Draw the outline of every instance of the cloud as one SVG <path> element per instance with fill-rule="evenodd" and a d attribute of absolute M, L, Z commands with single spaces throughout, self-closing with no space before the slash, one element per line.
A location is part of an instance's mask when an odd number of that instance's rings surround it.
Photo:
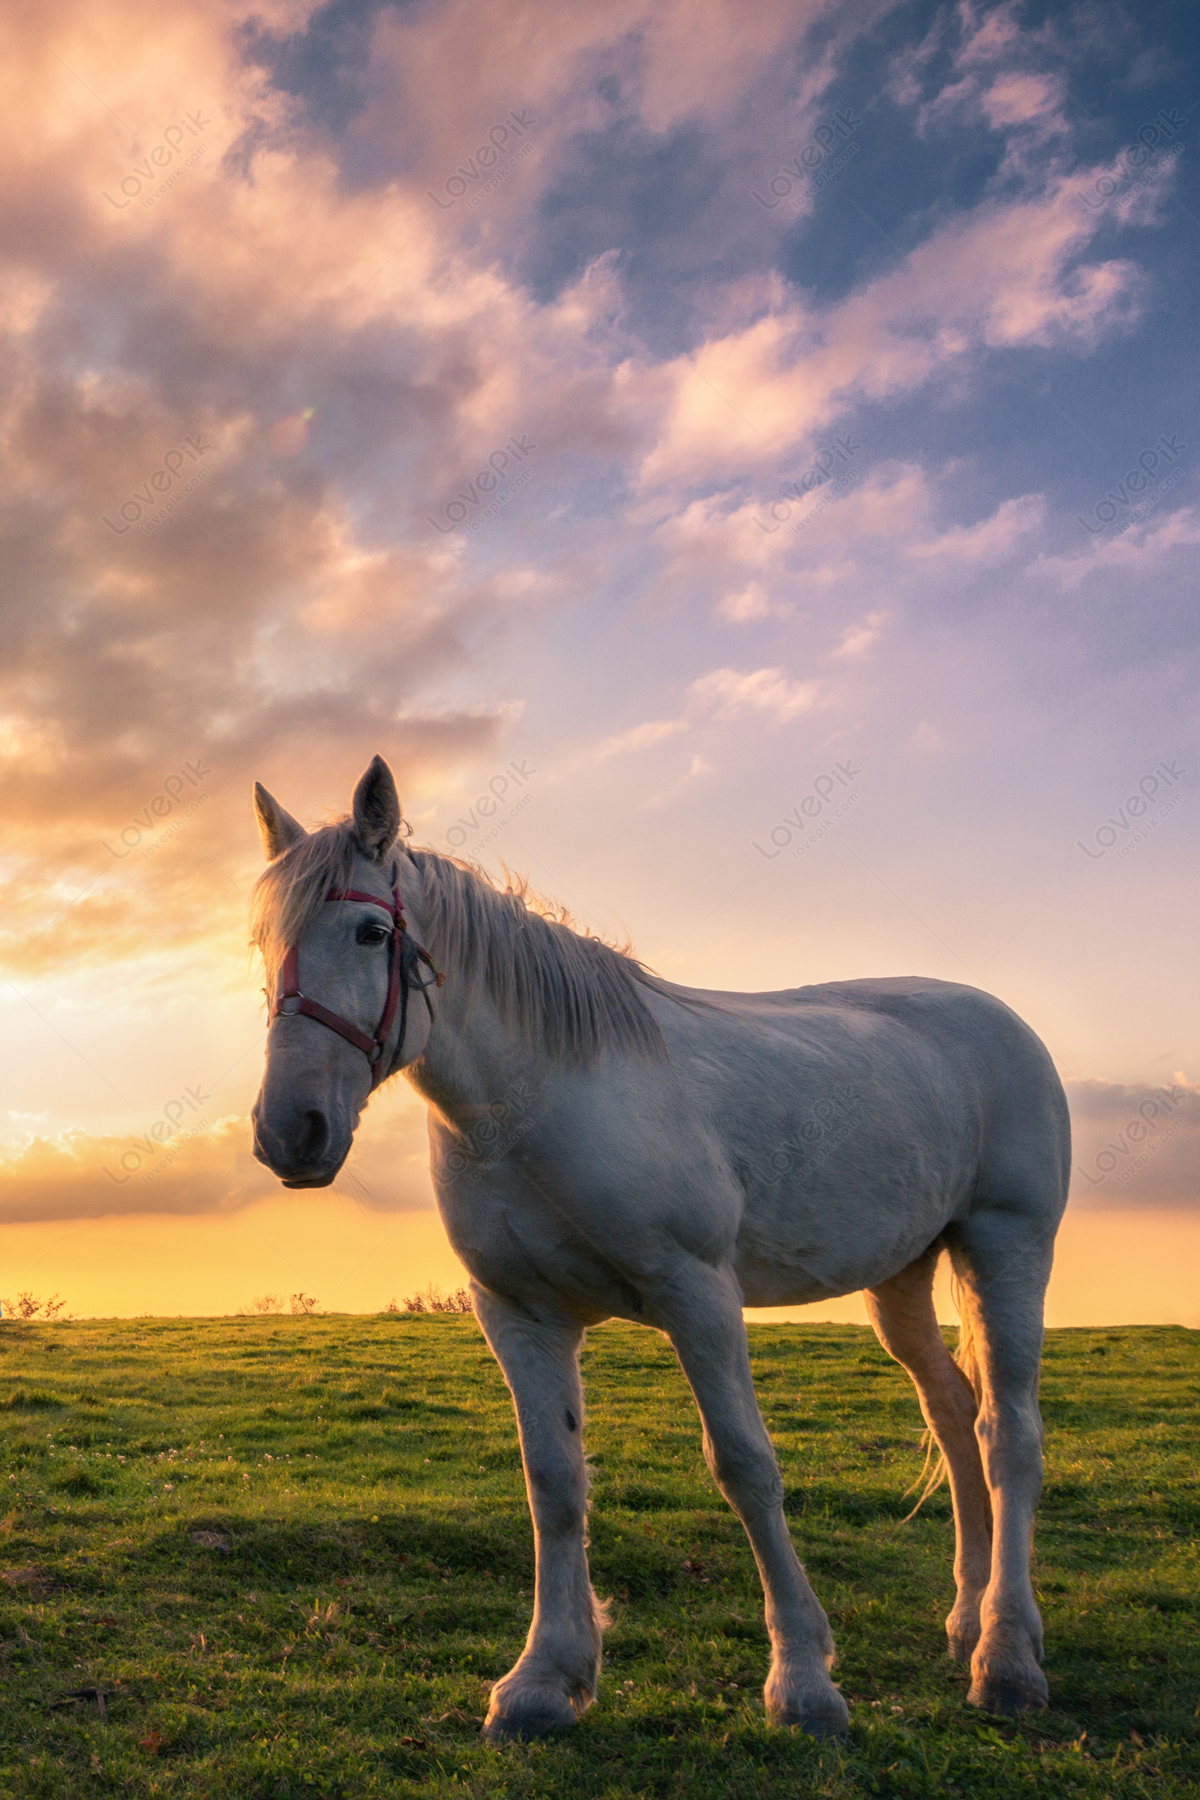
<path fill-rule="evenodd" d="M 1155 223 L 1176 162 L 1162 132 L 1148 165 L 1131 172 L 1122 159 L 1087 168 L 1073 154 L 1069 85 L 1071 56 L 1052 25 L 1035 35 L 1021 29 L 1014 7 L 961 8 L 941 13 L 923 41 L 894 60 L 890 91 L 902 106 L 918 105 L 917 132 L 956 133 L 956 149 L 979 155 L 981 131 L 1002 138 L 1003 155 L 973 204 L 949 213 L 889 270 L 825 309 L 797 290 L 762 295 L 755 318 L 731 319 L 643 386 L 648 409 L 661 415 L 657 440 L 641 464 L 642 481 L 650 489 L 725 479 L 736 467 L 754 467 L 807 444 L 862 403 L 915 392 L 936 378 L 948 379 L 992 349 L 1022 346 L 1086 352 L 1108 336 L 1130 330 L 1149 299 L 1143 272 L 1128 258 L 1091 259 L 1093 239 L 1108 228 L 1097 193 L 1113 195 L 1112 209 L 1123 222 Z M 945 81 L 947 50 L 953 75 Z"/>
<path fill-rule="evenodd" d="M 886 461 L 869 470 L 853 467 L 854 482 L 828 483 L 798 495 L 792 483 L 785 498 L 772 502 L 761 495 L 748 500 L 727 492 L 691 501 L 658 522 L 655 536 L 666 557 L 662 588 L 687 596 L 690 603 L 707 593 L 718 616 L 737 625 L 820 617 L 829 602 L 860 606 L 855 591 L 861 563 L 885 547 L 890 551 L 927 529 L 935 498 L 925 471 L 915 465 Z"/>
<path fill-rule="evenodd" d="M 1053 76 L 1029 73 L 1012 73 L 998 78 L 981 96 L 981 104 L 990 124 L 996 129 L 1014 125 L 1042 124 L 1048 120 L 1052 121 L 1056 129 L 1066 131 L 1066 125 L 1059 112 L 1064 96 L 1063 82 Z"/>
<path fill-rule="evenodd" d="M 721 667 L 693 681 L 688 688 L 684 710 L 678 718 L 650 721 L 603 741 L 596 753 L 602 757 L 652 748 L 691 729 L 715 721 L 728 725 L 745 717 L 762 716 L 776 726 L 788 723 L 817 704 L 821 691 L 819 682 L 792 682 L 781 668 L 763 668 L 749 673 Z M 708 764 L 694 755 L 691 774 L 708 772 Z"/>
<path fill-rule="evenodd" d="M 1142 281 L 1135 264 L 1117 259 L 1086 265 L 1079 260 L 1096 227 L 1078 204 L 1077 181 L 1062 177 L 1037 196 L 985 204 L 945 225 L 906 256 L 901 265 L 822 314 L 792 302 L 728 336 L 714 339 L 660 371 L 648 389 L 662 420 L 656 443 L 641 465 L 645 486 L 719 479 L 811 443 L 857 402 L 914 392 L 968 355 L 987 349 L 1074 344 L 1088 348 L 1107 331 L 1126 329 L 1139 312 Z"/>
<path fill-rule="evenodd" d="M 886 612 L 876 611 L 869 614 L 859 623 L 851 626 L 845 631 L 833 654 L 838 657 L 854 658 L 862 655 L 877 641 L 887 617 Z"/>
<path fill-rule="evenodd" d="M 519 595 L 510 569 L 468 566 L 463 546 L 478 513 L 495 517 L 515 490 L 514 434 L 523 441 L 519 473 L 541 468 L 569 441 L 605 455 L 623 440 L 607 377 L 576 308 L 540 309 L 462 247 L 443 244 L 437 209 L 409 184 L 349 193 L 324 138 L 305 133 L 289 100 L 240 63 L 225 9 L 203 7 L 154 31 L 154 58 L 127 53 L 138 20 L 127 5 L 57 10 L 19 48 L 45 79 L 13 93 L 5 127 L 25 173 L 0 199 L 12 259 L 0 301 L 5 379 L 0 548 L 17 603 L 6 609 L 0 689 L 6 864 L 0 886 L 3 960 L 24 975 L 89 960 L 135 960 L 147 947 L 238 932 L 242 900 L 228 866 L 252 841 L 246 794 L 252 774 L 337 807 L 373 750 L 386 748 L 405 788 L 442 781 L 445 765 L 482 753 L 510 725 L 519 695 L 451 707 L 428 698 L 466 665 L 468 633 L 550 601 L 557 584 L 546 569 Z M 134 827 L 186 764 L 210 771 L 169 814 Z M 492 490 L 457 533 L 447 507 L 481 467 Z M 44 196 L 34 216 L 19 196 L 30 184 Z M 306 426 L 283 441 L 276 427 L 288 418 Z"/>
<path fill-rule="evenodd" d="M 790 604 L 771 601 L 762 581 L 753 580 L 737 591 L 724 596 L 718 604 L 717 611 L 724 618 L 733 623 L 743 623 L 769 618 L 775 616 L 785 617 L 794 610 Z"/>
<path fill-rule="evenodd" d="M 253 1158 L 250 1118 L 215 1115 L 212 1106 L 183 1099 L 137 1135 L 94 1135 L 70 1129 L 49 1137 L 31 1131 L 0 1155 L 0 1223 L 94 1218 L 115 1214 L 227 1214 L 280 1191 L 276 1179 Z M 431 1205 L 424 1109 L 410 1101 L 390 1109 L 378 1108 L 363 1121 L 350 1160 L 335 1185 L 371 1209 L 390 1212 L 423 1209 Z"/>
<path fill-rule="evenodd" d="M 651 748 L 687 729 L 688 721 L 685 717 L 680 719 L 649 721 L 624 733 L 618 734 L 603 741 L 598 748 L 597 754 L 603 758 L 618 754 Z"/>
<path fill-rule="evenodd" d="M 689 689 L 688 714 L 694 719 L 708 713 L 726 724 L 745 716 L 762 715 L 777 725 L 787 723 L 816 705 L 820 689 L 818 682 L 792 682 L 781 668 L 763 668 L 746 674 L 727 667 L 712 671 L 692 683 Z"/>
<path fill-rule="evenodd" d="M 24 174 L 2 203 L 12 257 L 0 296 L 6 378 L 0 547 L 19 604 L 7 615 L 0 697 L 9 873 L 0 897 L 9 954 L 48 969 L 66 948 L 50 921 L 77 895 L 84 956 L 129 959 L 149 930 L 190 941 L 215 917 L 232 933 L 239 901 L 223 869 L 231 845 L 252 842 L 243 793 L 252 773 L 340 804 L 359 766 L 382 742 L 410 791 L 500 739 L 522 696 L 434 704 L 471 664 L 480 629 L 556 603 L 566 577 L 543 558 L 520 594 L 502 557 L 490 568 L 472 528 L 516 493 L 511 456 L 485 509 L 481 487 L 515 434 L 534 482 L 640 467 L 644 483 L 737 482 L 686 504 L 658 531 L 679 582 L 699 568 L 724 619 L 745 626 L 793 617 L 799 602 L 783 564 L 798 540 L 744 493 L 748 472 L 798 452 L 857 401 L 909 393 L 988 346 L 1091 341 L 1136 307 L 1137 273 L 1126 263 L 1080 264 L 1097 224 L 1060 183 L 947 219 L 893 269 L 824 309 L 774 274 L 709 286 L 712 334 L 691 353 L 658 360 L 621 325 L 620 259 L 607 252 L 553 301 L 540 305 L 502 266 L 488 214 L 435 205 L 428 191 L 529 98 L 536 121 L 503 139 L 559 144 L 633 110 L 651 133 L 702 118 L 723 143 L 824 10 L 771 5 L 750 20 L 729 0 L 706 5 L 703 32 L 682 4 L 648 13 L 630 2 L 574 12 L 567 32 L 538 5 L 480 61 L 457 54 L 477 27 L 464 5 L 377 17 L 340 50 L 326 10 L 261 15 L 248 62 L 225 9 L 200 7 L 155 33 L 155 58 L 128 55 L 129 5 L 59 9 L 13 46 L 38 74 L 13 93 L 6 128 Z M 819 487 L 801 506 L 813 593 L 849 580 L 856 561 L 842 546 L 929 502 L 921 487 L 876 472 L 834 503 Z M 213 769 L 202 803 L 147 862 L 144 842 L 116 868 L 103 848 L 152 802 L 174 770 L 197 758 Z M 993 14 L 970 23 L 963 67 L 987 67 L 1013 121 L 1039 110 L 1031 72 L 995 72 L 1011 33 Z M 491 195 L 496 221 L 531 212 L 553 178 L 543 149 Z M 844 38 L 835 34 L 804 74 L 788 131 L 830 86 Z M 983 528 L 951 528 L 926 554 L 983 554 Z M 322 113 L 321 58 L 335 59 L 344 138 Z M 164 851 L 194 845 L 187 872 Z M 635 537 L 641 525 L 635 501 L 621 523 Z M 812 702 L 789 692 L 786 717 Z"/>
<path fill-rule="evenodd" d="M 1014 553 L 1021 539 L 1045 523 L 1046 503 L 1043 495 L 1033 494 L 1004 501 L 992 516 L 972 526 L 956 527 L 931 542 L 909 545 L 908 554 L 919 558 L 946 557 L 970 563 L 988 563 L 1000 560 Z"/>
<path fill-rule="evenodd" d="M 1049 138 L 1068 135 L 1069 122 L 1066 116 L 1067 84 L 1065 74 L 1045 68 L 1048 45 L 1046 32 L 1035 38 L 1021 27 L 1015 6 L 1006 3 L 982 10 L 969 3 L 940 13 L 920 46 L 901 53 L 894 61 L 891 91 L 902 106 L 918 104 L 917 129 L 924 136 L 983 120 L 993 132 L 1016 131 L 1015 141 L 1010 140 L 1003 173 L 1008 173 L 1027 154 L 1031 141 L 1043 146 Z M 952 76 L 940 89 L 937 85 L 945 51 L 949 50 Z"/>
<path fill-rule="evenodd" d="M 1172 1081 L 1153 1087 L 1147 1084 L 1124 1085 L 1094 1080 L 1066 1081 L 1073 1126 L 1072 1202 L 1078 1206 L 1141 1205 L 1188 1208 L 1200 1207 L 1200 1086 L 1189 1084 L 1180 1073 Z"/>
<path fill-rule="evenodd" d="M 1036 564 L 1038 570 L 1053 577 L 1064 589 L 1076 588 L 1088 577 L 1098 573 L 1130 575 L 1143 580 L 1177 560 L 1177 552 L 1193 550 L 1200 541 L 1200 507 L 1189 505 L 1139 520 L 1131 506 L 1127 524 L 1093 537 L 1075 554 L 1041 555 Z M 1154 509 L 1163 502 L 1151 492 L 1143 507 Z M 1095 526 L 1095 515 L 1088 523 Z"/>

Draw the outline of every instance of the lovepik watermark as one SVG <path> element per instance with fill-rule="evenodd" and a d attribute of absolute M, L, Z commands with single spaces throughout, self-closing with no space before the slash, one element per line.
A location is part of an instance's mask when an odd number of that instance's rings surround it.
<path fill-rule="evenodd" d="M 124 210 L 136 200 L 144 207 L 151 208 L 180 177 L 184 168 L 190 166 L 204 154 L 206 146 L 202 143 L 192 149 L 186 159 L 180 160 L 189 139 L 194 139 L 213 121 L 197 112 L 187 112 L 181 121 L 166 128 L 159 143 L 153 146 L 141 162 L 133 165 L 118 185 L 118 198 L 102 189 L 103 197 L 117 210 Z M 179 164 L 166 179 L 161 179 L 161 172 L 173 163 Z"/>
<path fill-rule="evenodd" d="M 507 164 L 521 159 L 513 155 L 519 146 L 523 152 L 532 147 L 527 135 L 538 121 L 527 108 L 511 111 L 504 120 L 489 128 L 485 141 L 446 178 L 441 195 L 427 189 L 427 195 L 439 209 L 448 211 L 464 200 L 470 209 L 499 185 L 508 172 Z"/>
<path fill-rule="evenodd" d="M 1156 158 L 1176 158 L 1184 149 L 1180 139 L 1186 123 L 1185 118 L 1175 107 L 1161 109 L 1155 119 L 1143 124 L 1136 134 L 1136 141 L 1122 150 L 1116 160 L 1116 170 L 1097 177 L 1089 191 L 1078 195 L 1079 201 L 1091 210 L 1098 211 L 1138 189 L 1152 185 L 1160 178 L 1161 162 L 1156 167 Z"/>
<path fill-rule="evenodd" d="M 773 860 L 800 838 L 800 842 L 792 851 L 793 855 L 803 854 L 810 844 L 814 835 L 814 824 L 825 815 L 832 816 L 831 802 L 852 784 L 863 771 L 851 762 L 839 762 L 815 780 L 811 789 L 791 811 L 771 827 L 767 842 L 775 848 L 765 848 L 752 839 L 753 846 L 764 859 Z M 844 800 L 838 814 L 845 808 Z"/>
<path fill-rule="evenodd" d="M 1189 445 L 1176 434 L 1163 433 L 1153 446 L 1139 452 L 1134 467 L 1128 470 L 1120 482 L 1114 484 L 1092 510 L 1093 523 L 1082 515 L 1077 515 L 1077 520 L 1090 535 L 1098 535 L 1110 530 L 1124 511 L 1126 516 L 1121 520 L 1122 528 L 1137 522 L 1139 513 L 1143 516 L 1153 508 L 1138 498 L 1153 489 L 1176 485 L 1181 471 L 1172 468 Z"/>
<path fill-rule="evenodd" d="M 148 861 L 171 842 L 209 801 L 210 796 L 206 793 L 201 792 L 177 814 L 170 821 L 153 839 L 139 847 L 137 853 L 140 859 Z"/>
<path fill-rule="evenodd" d="M 752 188 L 751 197 L 766 210 L 773 210 L 795 194 L 794 207 L 805 194 L 820 191 L 860 149 L 859 143 L 846 143 L 864 121 L 850 111 L 839 111 L 830 120 L 816 127 L 807 143 L 765 183 L 765 195 Z"/>
<path fill-rule="evenodd" d="M 1177 1109 L 1190 1090 L 1173 1085 L 1160 1089 L 1139 1104 L 1133 1117 L 1126 1122 L 1121 1132 L 1109 1140 L 1093 1159 L 1093 1173 L 1076 1164 L 1077 1172 L 1092 1185 L 1102 1185 L 1114 1172 L 1122 1184 L 1126 1184 L 1136 1171 L 1145 1166 L 1163 1145 L 1181 1129 L 1184 1121 Z M 1147 1149 L 1138 1148 L 1146 1143 Z"/>
<path fill-rule="evenodd" d="M 168 1170 L 184 1153 L 191 1142 L 206 1135 L 212 1123 L 204 1116 L 186 1129 L 176 1133 L 165 1149 L 160 1160 L 140 1175 L 139 1179 L 143 1185 L 151 1183 Z"/>
<path fill-rule="evenodd" d="M 863 1092 L 851 1082 L 836 1088 L 832 1094 L 811 1104 L 802 1123 L 782 1145 L 771 1153 L 763 1180 L 773 1185 L 791 1174 L 814 1175 L 853 1132 L 855 1115 L 863 1098 Z"/>
<path fill-rule="evenodd" d="M 482 1114 L 467 1131 L 458 1133 L 458 1141 L 442 1162 L 440 1171 L 458 1180 L 473 1181 L 497 1166 L 502 1158 L 534 1125 L 532 1110 L 535 1097 L 526 1080 L 518 1079 L 506 1091 L 504 1098 L 481 1109 Z"/>
<path fill-rule="evenodd" d="M 488 842 L 503 829 L 515 814 L 523 809 L 530 796 L 519 792 L 537 771 L 523 760 L 514 759 L 503 771 L 490 778 L 486 790 L 475 802 L 470 811 L 460 816 L 446 833 L 446 842 L 454 852 L 461 849 L 473 834 L 489 832 Z M 489 822 L 499 820 L 509 792 L 515 788 L 520 796 L 515 804 L 510 804 L 498 827 Z M 478 843 L 476 852 L 486 846 Z"/>
<path fill-rule="evenodd" d="M 501 514 L 517 495 L 526 489 L 535 478 L 535 469 L 531 464 L 518 471 L 483 509 L 467 523 L 465 529 L 470 534 L 474 534 Z"/>
<path fill-rule="evenodd" d="M 119 848 L 115 848 L 105 840 L 101 840 L 104 846 L 116 859 L 123 860 L 152 836 L 162 836 L 156 822 L 178 813 L 184 808 L 189 789 L 198 789 L 213 772 L 211 767 L 205 766 L 201 758 L 184 764 L 180 771 L 167 777 L 141 814 L 133 816 L 118 835 Z M 195 811 L 195 802 L 189 802 L 187 811 Z"/>
<path fill-rule="evenodd" d="M 176 492 L 189 463 L 197 464 L 214 446 L 201 435 L 187 436 L 178 447 L 167 452 L 141 489 L 134 491 L 118 508 L 119 523 L 115 523 L 106 515 L 102 515 L 103 521 L 114 534 L 123 535 L 140 521 L 143 532 L 152 532 L 208 474 L 207 469 L 198 469 L 183 489 Z M 158 500 L 169 493 L 172 497 L 166 504 L 158 505 Z M 142 523 L 144 514 L 152 515 Z"/>
<path fill-rule="evenodd" d="M 850 484 L 850 466 L 862 448 L 862 443 L 849 436 L 838 436 L 830 445 L 818 452 L 808 470 L 799 478 L 784 485 L 781 497 L 766 507 L 766 519 L 755 517 L 753 521 L 763 533 L 774 534 L 792 517 L 797 508 L 816 490 L 829 484 L 832 492 L 840 491 Z M 797 522 L 797 529 L 808 523 L 811 511 Z"/>
<path fill-rule="evenodd" d="M 1186 772 L 1176 761 L 1161 759 L 1154 769 L 1139 779 L 1136 792 L 1127 798 L 1119 809 L 1108 817 L 1096 830 L 1091 841 L 1076 840 L 1077 846 L 1089 859 L 1098 860 L 1114 850 L 1121 857 L 1145 840 L 1182 798 L 1183 790 L 1177 786 Z M 1147 822 L 1139 826 L 1137 822 L 1143 819 Z"/>
<path fill-rule="evenodd" d="M 194 1113 L 212 1097 L 197 1087 L 188 1086 L 180 1097 L 165 1104 L 161 1111 L 161 1115 L 142 1137 L 134 1139 L 118 1160 L 116 1173 L 105 1164 L 102 1171 L 117 1185 L 124 1185 L 153 1158 L 159 1157 L 161 1146 L 179 1137 L 181 1127 L 189 1112 Z M 188 1140 L 207 1130 L 207 1121 L 202 1120 L 185 1135 Z M 165 1162 L 173 1161 L 179 1147 L 168 1153 Z M 158 1173 L 159 1163 L 151 1173 Z"/>
<path fill-rule="evenodd" d="M 444 525 L 432 515 L 426 515 L 428 521 L 439 533 L 448 534 L 458 529 L 470 518 L 473 508 L 477 515 L 468 528 L 473 529 L 488 517 L 494 516 L 496 501 L 488 502 L 488 496 L 494 495 L 538 446 L 526 434 L 512 436 L 502 448 L 493 451 L 487 458 L 487 465 L 459 489 L 455 496 L 442 508 L 442 517 L 447 521 Z"/>

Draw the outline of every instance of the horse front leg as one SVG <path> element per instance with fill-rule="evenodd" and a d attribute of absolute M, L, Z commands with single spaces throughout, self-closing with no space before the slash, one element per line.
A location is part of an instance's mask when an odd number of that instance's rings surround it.
<path fill-rule="evenodd" d="M 817 1738 L 842 1737 L 848 1731 L 848 1706 L 828 1675 L 835 1656 L 830 1627 L 793 1548 L 783 1513 L 783 1482 L 754 1391 L 740 1291 L 731 1273 L 696 1263 L 669 1296 L 655 1299 L 655 1321 L 668 1332 L 697 1403 L 704 1428 L 703 1450 L 711 1474 L 747 1532 L 763 1584 L 772 1661 L 764 1692 L 766 1710 L 776 1724 L 797 1725 Z"/>
<path fill-rule="evenodd" d="M 578 1360 L 583 1328 L 558 1321 L 537 1321 L 472 1283 L 476 1315 L 513 1396 L 535 1536 L 536 1580 L 533 1619 L 525 1647 L 515 1666 L 494 1685 L 483 1735 L 494 1739 L 535 1737 L 571 1726 L 596 1697 L 605 1614 L 591 1587 L 586 1552 L 586 1473 L 582 1442 L 583 1406 Z"/>

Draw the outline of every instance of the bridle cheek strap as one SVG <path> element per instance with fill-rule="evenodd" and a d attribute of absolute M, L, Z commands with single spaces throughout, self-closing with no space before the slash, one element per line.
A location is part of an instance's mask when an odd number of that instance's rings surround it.
<path fill-rule="evenodd" d="M 408 991 L 415 986 L 424 996 L 432 1022 L 435 1017 L 427 989 L 431 986 L 442 987 L 445 979 L 424 947 L 416 944 L 407 931 L 401 899 L 393 870 L 393 890 L 391 903 L 365 891 L 331 889 L 325 896 L 325 902 L 355 901 L 376 906 L 391 915 L 392 931 L 389 945 L 388 990 L 383 1012 L 372 1036 L 301 992 L 299 985 L 298 945 L 289 946 L 282 965 L 280 989 L 272 1005 L 271 1021 L 280 1016 L 304 1015 L 329 1028 L 364 1053 L 372 1068 L 372 1092 L 384 1077 L 390 1060 L 385 1053 L 396 1017 L 400 1012 L 400 1028 L 395 1055 L 402 1053 L 407 1024 Z M 414 980 L 416 962 L 423 961 L 431 971 L 430 982 Z"/>

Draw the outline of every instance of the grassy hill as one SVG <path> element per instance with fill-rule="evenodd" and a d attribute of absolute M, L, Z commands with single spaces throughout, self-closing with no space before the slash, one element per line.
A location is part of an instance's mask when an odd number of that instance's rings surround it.
<path fill-rule="evenodd" d="M 755 1796 L 1156 1796 L 1195 1794 L 1200 1775 L 1199 1333 L 1155 1328 L 1050 1333 L 1044 1383 L 1049 1468 L 1035 1554 L 1054 1710 L 1011 1724 L 965 1707 L 966 1672 L 945 1658 L 942 1620 L 951 1600 L 952 1527 L 944 1489 L 908 1524 L 902 1494 L 920 1470 L 920 1419 L 910 1385 L 865 1330 L 846 1326 L 751 1326 L 763 1410 L 779 1446 L 796 1543 L 835 1628 L 853 1735 L 843 1750 L 766 1726 L 760 1699 L 768 1652 L 757 1577 L 741 1529 L 708 1481 L 695 1411 L 668 1345 L 654 1334 L 615 1323 L 592 1333 L 585 1359 L 594 1483 L 591 1556 L 596 1589 L 614 1601 L 600 1701 L 568 1740 L 497 1750 L 477 1738 L 488 1686 L 518 1655 L 531 1613 L 531 1537 L 508 1394 L 472 1318 L 389 1315 L 0 1325 L 0 1674 L 0 1796 L 186 1795 L 207 1797 L 364 1796 Z"/>

